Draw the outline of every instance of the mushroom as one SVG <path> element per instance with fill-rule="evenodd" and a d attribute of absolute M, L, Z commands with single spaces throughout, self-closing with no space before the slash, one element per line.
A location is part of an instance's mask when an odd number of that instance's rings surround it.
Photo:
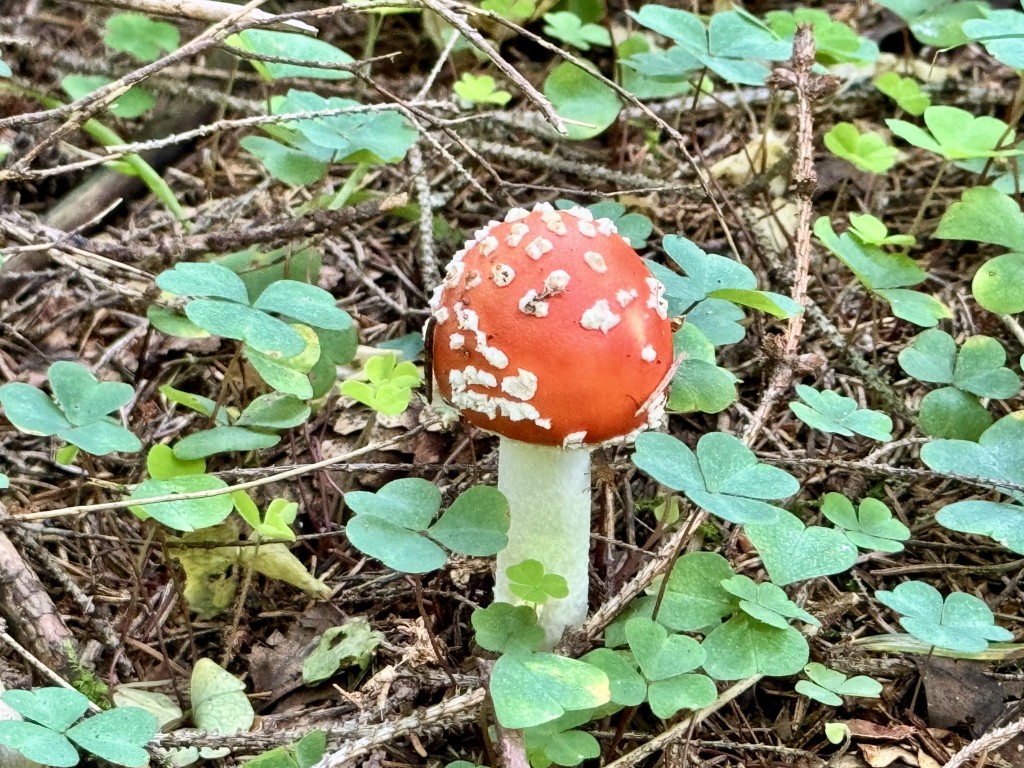
<path fill-rule="evenodd" d="M 549 646 L 554 647 L 565 629 L 581 627 L 587 612 L 590 521 L 591 517 L 590 452 L 596 445 L 634 434 L 660 421 L 673 365 L 673 347 L 664 289 L 609 219 L 595 219 L 584 207 L 561 211 L 541 202 L 531 211 L 512 209 L 502 222 L 490 221 L 452 260 L 431 301 L 434 321 L 432 359 L 439 392 L 473 425 L 500 435 L 498 486 L 511 504 L 507 547 L 498 554 L 495 600 L 522 603 L 511 591 L 506 569 L 530 558 L 542 563 L 546 572 L 562 575 L 568 583 L 568 597 L 548 600 L 537 612 Z"/>

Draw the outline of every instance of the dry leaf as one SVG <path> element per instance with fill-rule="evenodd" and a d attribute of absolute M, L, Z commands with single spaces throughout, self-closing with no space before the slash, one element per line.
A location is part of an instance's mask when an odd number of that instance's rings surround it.
<path fill-rule="evenodd" d="M 902 747 L 892 746 L 880 746 L 865 744 L 857 746 L 871 768 L 883 768 L 895 764 L 899 765 L 898 761 L 902 761 L 902 764 L 919 768 L 919 764 L 915 755 Z"/>
<path fill-rule="evenodd" d="M 843 723 L 848 727 L 853 738 L 891 740 L 898 741 L 903 740 L 915 733 L 915 729 L 910 725 L 884 726 L 862 719 L 851 719 Z"/>

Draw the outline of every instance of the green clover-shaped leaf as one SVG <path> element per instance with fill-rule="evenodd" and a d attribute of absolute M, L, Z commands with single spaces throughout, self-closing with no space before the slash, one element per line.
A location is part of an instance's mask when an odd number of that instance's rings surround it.
<path fill-rule="evenodd" d="M 921 450 L 921 459 L 930 468 L 936 471 L 976 476 L 989 480 L 998 488 L 1000 480 L 1024 486 L 1024 411 L 1017 411 L 1002 418 L 984 432 L 977 443 L 961 440 L 935 440 L 924 445 Z M 1001 489 L 1004 493 L 1024 504 L 1024 492 L 1010 489 Z"/>
<path fill-rule="evenodd" d="M 904 19 L 908 24 L 913 35 L 923 44 L 940 48 L 951 48 L 967 43 L 970 39 L 963 31 L 964 23 L 970 19 L 983 18 L 988 7 L 985 3 L 962 0 L 955 2 L 948 0 L 881 0 L 880 4 L 886 7 Z"/>
<path fill-rule="evenodd" d="M 658 717 L 665 719 L 672 717 L 683 709 L 695 710 L 710 705 L 717 697 L 717 687 L 710 678 L 702 674 L 682 674 L 666 679 L 653 681 L 648 684 L 647 699 L 652 712 Z"/>
<path fill-rule="evenodd" d="M 135 392 L 129 384 L 118 382 L 98 382 L 88 369 L 78 363 L 59 361 L 51 365 L 48 372 L 50 384 L 59 405 L 70 423 L 75 426 L 82 426 L 93 423 L 130 402 Z"/>
<path fill-rule="evenodd" d="M 179 46 L 179 32 L 172 24 L 162 21 L 156 21 L 142 14 L 136 13 L 117 13 L 108 18 L 105 27 L 104 43 L 111 48 L 128 53 L 143 63 L 157 60 L 164 52 L 171 52 Z"/>
<path fill-rule="evenodd" d="M 737 398 L 736 387 L 739 379 L 728 370 L 717 365 L 714 346 L 705 334 L 694 323 L 688 322 L 673 335 L 674 355 L 683 357 L 671 382 L 666 409 L 671 412 L 684 412 L 699 411 L 707 413 L 718 413 L 730 405 Z"/>
<path fill-rule="evenodd" d="M 863 675 L 850 677 L 813 661 L 805 666 L 804 671 L 811 680 L 801 680 L 796 683 L 796 691 L 829 706 L 842 706 L 842 696 L 853 696 L 871 698 L 876 698 L 881 694 L 882 684 L 872 678 Z"/>
<path fill-rule="evenodd" d="M 788 626 L 781 628 L 764 623 L 745 613 L 741 613 L 708 633 L 702 644 L 707 655 L 703 668 L 715 680 L 736 680 L 759 674 L 774 676 L 790 676 L 800 671 L 808 661 L 809 651 L 807 642 L 796 628 Z"/>
<path fill-rule="evenodd" d="M 592 138 L 604 132 L 617 118 L 621 108 L 619 97 L 613 89 L 586 70 L 568 62 L 562 62 L 553 69 L 544 82 L 543 91 L 560 117 L 574 121 L 566 125 L 569 139 L 582 140 Z"/>
<path fill-rule="evenodd" d="M 532 16 L 536 8 L 536 0 L 484 0 L 481 4 L 481 9 L 491 11 L 504 18 L 517 22 L 525 21 Z"/>
<path fill-rule="evenodd" d="M 865 245 L 881 246 L 888 245 L 903 247 L 913 246 L 917 239 L 910 235 L 894 234 L 890 235 L 886 226 L 881 220 L 870 214 L 849 213 L 850 225 L 849 233 L 857 240 Z"/>
<path fill-rule="evenodd" d="M 952 318 L 952 313 L 942 302 L 930 295 L 917 291 L 900 288 L 874 290 L 875 295 L 888 302 L 894 316 L 922 327 L 934 327 L 940 320 Z"/>
<path fill-rule="evenodd" d="M 176 530 L 191 531 L 216 525 L 223 521 L 233 510 L 234 504 L 229 494 L 224 493 L 213 496 L 153 503 L 132 508 L 136 513 L 141 512 Z M 218 477 L 204 474 L 192 474 L 163 479 L 149 479 L 137 486 L 130 496 L 129 500 L 203 491 L 227 489 L 227 484 Z"/>
<path fill-rule="evenodd" d="M 590 711 L 568 713 L 550 722 L 524 730 L 524 737 L 526 752 L 530 764 L 535 766 L 552 764 L 573 766 L 580 764 L 584 760 L 598 757 L 601 751 L 599 742 L 589 733 L 576 729 L 576 726 L 584 724 L 591 719 Z M 452 768 L 452 763 L 445 767 Z M 461 768 L 472 768 L 468 765 Z"/>
<path fill-rule="evenodd" d="M 440 507 L 441 499 L 440 491 L 428 481 L 416 478 L 395 480 L 374 493 L 358 491 L 346 493 L 345 501 L 357 514 L 346 525 L 346 534 L 353 546 L 395 570 L 412 573 L 423 573 L 442 567 L 448 558 L 440 546 L 426 537 L 424 533 Z"/>
<path fill-rule="evenodd" d="M 887 143 L 880 134 L 873 132 L 861 133 L 856 126 L 848 122 L 840 122 L 824 135 L 824 141 L 826 148 L 838 157 L 849 162 L 861 170 L 877 174 L 886 173 L 894 164 L 899 151 Z"/>
<path fill-rule="evenodd" d="M 228 38 L 228 44 L 243 51 L 272 56 L 308 61 L 309 65 L 251 60 L 251 65 L 266 80 L 289 78 L 311 78 L 325 80 L 341 80 L 353 77 L 352 72 L 341 69 L 327 69 L 316 66 L 317 63 L 332 64 L 349 64 L 354 60 L 349 54 L 325 41 L 306 35 L 266 29 L 248 29 Z"/>
<path fill-rule="evenodd" d="M 294 280 L 280 280 L 271 284 L 263 291 L 252 305 L 254 309 L 276 313 L 312 327 L 340 331 L 350 329 L 353 324 L 351 317 L 343 310 L 337 307 L 333 296 L 325 290 L 314 285 Z"/>
<path fill-rule="evenodd" d="M 965 189 L 959 201 L 951 206 L 943 216 L 935 233 L 938 238 L 961 240 L 968 240 L 1005 246 L 1013 251 L 1024 252 L 1024 213 L 1014 199 L 1009 195 L 987 186 L 977 186 Z"/>
<path fill-rule="evenodd" d="M 644 433 L 637 438 L 633 462 L 660 483 L 685 493 L 695 504 L 732 522 L 773 522 L 781 512 L 779 508 L 767 503 L 765 499 L 781 499 L 793 495 L 800 488 L 797 480 L 783 470 L 758 462 L 752 451 L 736 438 L 724 433 L 709 433 L 699 439 L 696 454 L 676 438 L 662 433 Z"/>
<path fill-rule="evenodd" d="M 938 647 L 959 651 L 974 652 L 985 650 L 988 646 L 989 641 L 1009 641 L 1014 637 L 1009 631 L 994 624 L 993 614 L 986 604 L 975 596 L 961 592 L 955 592 L 944 599 L 939 591 L 924 582 L 913 581 L 900 584 L 892 591 L 882 590 L 875 593 L 876 598 L 891 609 L 901 615 L 899 622 L 910 634 L 922 641 Z"/>
<path fill-rule="evenodd" d="M 547 573 L 542 563 L 533 559 L 528 559 L 508 567 L 505 571 L 510 583 L 509 588 L 511 592 L 521 599 L 528 603 L 539 605 L 550 599 L 562 599 L 568 595 L 568 586 L 565 578 L 561 574 Z"/>
<path fill-rule="evenodd" d="M 1020 554 L 1024 554 L 1024 505 L 978 500 L 968 500 L 946 505 L 936 516 L 936 521 L 948 529 L 975 534 L 989 536 L 1000 544 Z"/>
<path fill-rule="evenodd" d="M 903 550 L 903 542 L 909 538 L 910 531 L 903 523 L 893 517 L 888 507 L 881 501 L 871 498 L 863 499 L 856 511 L 850 499 L 839 493 L 832 492 L 826 494 L 822 502 L 821 510 L 823 515 L 842 530 L 848 540 L 861 549 L 895 553 Z"/>
<path fill-rule="evenodd" d="M 275 392 L 259 396 L 249 404 L 234 423 L 237 426 L 252 427 L 266 429 L 286 429 L 305 423 L 312 411 L 305 402 L 287 393 Z"/>
<path fill-rule="evenodd" d="M 984 19 L 971 19 L 963 23 L 963 33 L 971 39 L 982 43 L 990 55 L 1007 66 L 1024 71 L 1024 13 L 1009 9 L 986 10 Z"/>
<path fill-rule="evenodd" d="M 649 681 L 664 680 L 695 669 L 703 663 L 705 654 L 699 643 L 687 635 L 671 634 L 659 623 L 645 617 L 635 617 L 626 622 L 625 631 L 627 640 L 645 678 Z"/>
<path fill-rule="evenodd" d="M 1005 351 L 996 339 L 985 336 L 973 336 L 966 339 L 958 351 L 953 337 L 943 331 L 930 329 L 917 336 L 910 347 L 900 352 L 899 362 L 904 371 L 922 381 L 946 384 L 951 384 L 961 390 L 983 397 L 1005 399 L 1015 396 L 1020 390 L 1020 382 L 1016 374 L 1004 366 L 1006 358 Z"/>
<path fill-rule="evenodd" d="M 625 651 L 618 651 L 607 648 L 597 648 L 583 655 L 580 659 L 604 671 L 609 680 L 612 702 L 621 706 L 639 706 L 647 696 L 647 683 L 637 670 L 637 663 L 632 653 Z"/>
<path fill-rule="evenodd" d="M 547 35 L 586 52 L 592 46 L 609 47 L 612 43 L 610 34 L 606 27 L 593 23 L 584 23 L 580 17 L 569 11 L 561 11 L 545 14 L 543 18 L 545 23 L 543 31 Z"/>
<path fill-rule="evenodd" d="M 57 405 L 45 393 L 33 386 L 19 382 L 13 382 L 0 386 L 0 402 L 4 407 L 8 420 L 20 431 L 30 434 L 49 436 L 70 428 L 71 424 Z"/>
<path fill-rule="evenodd" d="M 472 612 L 471 621 L 475 634 L 475 640 L 484 649 L 501 653 L 531 651 L 536 650 L 545 640 L 544 630 L 538 626 L 536 611 L 529 605 L 513 605 L 502 602 L 495 602 L 485 608 L 478 608 Z"/>
<path fill-rule="evenodd" d="M 889 119 L 885 122 L 893 133 L 913 145 L 938 154 L 948 160 L 962 160 L 983 157 L 1003 157 L 1024 154 L 1024 149 L 1013 148 L 1014 134 L 1002 120 L 986 115 L 976 116 L 965 110 L 955 107 L 941 105 L 928 107 L 922 115 L 927 131 L 911 123 L 901 120 Z"/>
<path fill-rule="evenodd" d="M 812 8 L 797 8 L 792 11 L 769 11 L 766 15 L 766 20 L 774 32 L 783 38 L 792 39 L 798 24 L 811 24 L 814 36 L 816 57 L 817 61 L 827 65 L 839 63 L 870 63 L 878 57 L 878 46 L 871 41 L 861 37 L 847 24 L 832 19 L 826 11 Z"/>
<path fill-rule="evenodd" d="M 114 116 L 124 119 L 130 119 L 141 116 L 150 110 L 156 103 L 156 97 L 149 91 L 139 86 L 134 86 L 121 95 L 111 103 L 109 109 Z M 68 75 L 61 79 L 61 86 L 72 100 L 77 100 L 112 82 L 112 79 L 104 76 L 78 75 Z"/>
<path fill-rule="evenodd" d="M 714 14 L 706 28 L 699 17 L 689 12 L 649 3 L 630 15 L 639 23 L 673 40 L 676 45 L 667 51 L 638 57 L 649 75 L 659 71 L 651 68 L 652 59 L 667 59 L 665 71 L 659 73 L 678 76 L 705 67 L 729 82 L 750 85 L 761 85 L 769 71 L 759 60 L 783 60 L 791 54 L 791 45 L 753 15 L 740 10 L 727 11 Z"/>
<path fill-rule="evenodd" d="M 58 768 L 70 768 L 79 764 L 80 756 L 73 744 L 63 735 L 43 726 L 18 720 L 0 721 L 0 745 L 15 750 L 28 760 L 41 765 L 54 766 Z"/>
<path fill-rule="evenodd" d="M 149 765 L 150 756 L 144 746 L 157 734 L 158 726 L 156 718 L 146 710 L 136 707 L 116 707 L 90 717 L 65 732 L 68 739 L 100 758 L 116 765 L 138 768 Z"/>
<path fill-rule="evenodd" d="M 427 534 L 448 549 L 460 554 L 479 557 L 494 555 L 508 544 L 507 533 L 509 525 L 509 504 L 504 495 L 495 487 L 481 485 L 472 487 L 461 493 L 435 523 L 427 529 Z"/>
<path fill-rule="evenodd" d="M 585 709 L 600 706 L 609 702 L 611 697 L 608 679 L 603 671 L 585 662 L 548 653 L 505 653 L 495 663 L 491 673 L 490 690 L 497 719 L 505 728 L 525 728 L 542 724 L 555 719 L 567 711 Z"/>
<path fill-rule="evenodd" d="M 724 617 L 733 612 L 735 605 L 732 597 L 720 584 L 734 575 L 731 567 L 726 559 L 717 553 L 705 552 L 690 552 L 679 558 L 668 575 L 658 614 L 658 621 L 672 631 L 697 631 L 716 624 Z M 657 592 L 660 588 L 651 586 L 650 592 Z"/>
<path fill-rule="evenodd" d="M 0 699 L 26 719 L 37 723 L 59 733 L 63 733 L 86 713 L 89 703 L 87 697 L 75 690 L 56 687 L 28 690 L 13 689 L 0 694 Z"/>
<path fill-rule="evenodd" d="M 834 529 L 817 526 L 807 526 L 795 515 L 785 513 L 769 524 L 746 524 L 747 534 L 761 556 L 764 565 L 774 583 L 780 585 L 845 571 L 855 563 L 857 556 L 857 549 L 843 532 Z"/>
<path fill-rule="evenodd" d="M 135 394 L 130 385 L 117 382 L 100 382 L 82 365 L 65 361 L 58 361 L 50 366 L 49 373 L 51 387 L 57 400 L 56 404 L 40 390 L 23 383 L 15 382 L 0 386 L 0 400 L 10 421 L 21 431 L 47 436 L 54 435 L 94 455 L 106 455 L 114 451 L 135 452 L 142 447 L 135 435 L 106 415 L 129 402 Z"/>
<path fill-rule="evenodd" d="M 462 101 L 468 104 L 491 104 L 504 107 L 511 99 L 513 94 L 505 90 L 498 90 L 495 79 L 488 75 L 474 75 L 468 72 L 462 74 L 460 80 L 453 85 L 454 92 Z"/>
<path fill-rule="evenodd" d="M 180 460 L 187 461 L 205 458 L 220 453 L 253 451 L 272 447 L 280 442 L 280 436 L 234 426 L 218 426 L 211 429 L 191 434 L 178 441 L 173 448 L 175 456 Z"/>
<path fill-rule="evenodd" d="M 179 262 L 173 269 L 162 272 L 155 279 L 156 285 L 163 290 L 176 295 L 194 297 L 221 298 L 238 303 L 248 305 L 249 297 L 245 284 L 235 272 L 223 265 L 206 262 Z"/>
<path fill-rule="evenodd" d="M 826 432 L 849 436 L 859 434 L 882 442 L 891 440 L 892 420 L 888 415 L 872 410 L 858 408 L 856 401 L 829 390 L 819 391 L 805 385 L 798 385 L 796 389 L 799 396 L 804 402 L 790 402 L 789 407 L 800 419 L 811 427 Z"/>
<path fill-rule="evenodd" d="M 876 245 L 867 244 L 856 238 L 849 232 L 837 236 L 828 217 L 822 216 L 817 219 L 813 227 L 814 233 L 824 246 L 845 264 L 869 290 L 878 291 L 883 289 L 900 288 L 920 283 L 927 277 L 927 273 L 911 259 L 903 254 L 886 252 Z"/>
<path fill-rule="evenodd" d="M 403 412 L 411 401 L 413 387 L 418 386 L 421 380 L 415 365 L 407 361 L 397 362 L 397 357 L 393 352 L 383 355 L 371 357 L 365 364 L 363 374 L 370 382 L 355 378 L 348 379 L 339 386 L 341 392 L 385 415 L 396 415 Z"/>
<path fill-rule="evenodd" d="M 400 572 L 421 573 L 442 567 L 448 558 L 441 545 L 459 553 L 478 556 L 495 554 L 507 544 L 508 504 L 503 495 L 495 488 L 475 487 L 461 494 L 446 512 L 431 526 L 441 504 L 441 492 L 428 481 L 416 478 L 392 481 L 375 493 L 353 492 L 346 494 L 346 503 L 358 514 L 347 524 L 346 531 L 351 543 L 358 549 Z"/>
<path fill-rule="evenodd" d="M 882 93 L 896 102 L 900 109 L 914 116 L 920 116 L 931 104 L 931 97 L 923 91 L 917 81 L 909 77 L 904 77 L 895 72 L 888 72 L 875 79 L 875 86 Z"/>
<path fill-rule="evenodd" d="M 978 397 L 954 387 L 942 387 L 926 394 L 921 400 L 918 417 L 921 430 L 927 435 L 932 437 L 976 441 L 993 422 L 993 417 L 980 402 Z"/>
<path fill-rule="evenodd" d="M 990 311 L 1003 314 L 1014 314 L 1024 311 L 1024 294 L 1018 289 L 1024 279 L 1024 253 L 1007 253 L 993 258 L 984 263 L 977 271 L 972 282 L 972 293 L 979 304 Z"/>
<path fill-rule="evenodd" d="M 748 577 L 740 575 L 735 575 L 721 582 L 721 587 L 739 600 L 739 608 L 744 613 L 760 622 L 779 628 L 789 627 L 789 619 L 795 618 L 810 624 L 819 625 L 818 620 L 792 602 L 780 587 L 770 582 L 757 583 Z"/>

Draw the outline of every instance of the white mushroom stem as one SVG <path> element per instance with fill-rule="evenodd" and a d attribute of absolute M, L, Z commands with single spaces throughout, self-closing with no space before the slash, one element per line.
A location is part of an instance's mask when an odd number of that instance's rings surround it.
<path fill-rule="evenodd" d="M 511 592 L 506 568 L 532 558 L 542 563 L 546 573 L 556 573 L 567 580 L 568 596 L 562 599 L 550 599 L 538 608 L 539 624 L 545 631 L 547 647 L 551 648 L 559 641 L 565 629 L 583 626 L 588 607 L 590 522 L 591 518 L 590 449 L 535 445 L 501 437 L 499 445 L 499 468 L 498 487 L 510 503 L 510 524 L 507 547 L 497 554 L 496 601 L 518 604 L 525 602 Z"/>

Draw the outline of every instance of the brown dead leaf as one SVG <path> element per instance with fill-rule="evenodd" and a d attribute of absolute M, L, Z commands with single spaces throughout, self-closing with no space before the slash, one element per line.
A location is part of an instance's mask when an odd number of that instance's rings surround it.
<path fill-rule="evenodd" d="M 908 725 L 885 726 L 861 719 L 851 719 L 844 723 L 850 731 L 852 739 L 871 739 L 901 741 L 915 733 L 915 728 Z"/>
<path fill-rule="evenodd" d="M 1019 698 L 1022 692 L 1020 683 L 1015 682 L 1009 683 L 996 680 L 990 675 L 988 665 L 978 662 L 932 657 L 919 663 L 925 690 L 929 726 L 949 727 L 967 723 L 976 737 L 987 731 L 1003 712 L 1005 702 L 1010 699 Z"/>
<path fill-rule="evenodd" d="M 857 745 L 870 768 L 885 768 L 893 764 L 914 766 L 912 768 L 919 768 L 917 757 L 911 752 L 901 747 L 893 746 L 879 746 L 867 744 Z"/>

